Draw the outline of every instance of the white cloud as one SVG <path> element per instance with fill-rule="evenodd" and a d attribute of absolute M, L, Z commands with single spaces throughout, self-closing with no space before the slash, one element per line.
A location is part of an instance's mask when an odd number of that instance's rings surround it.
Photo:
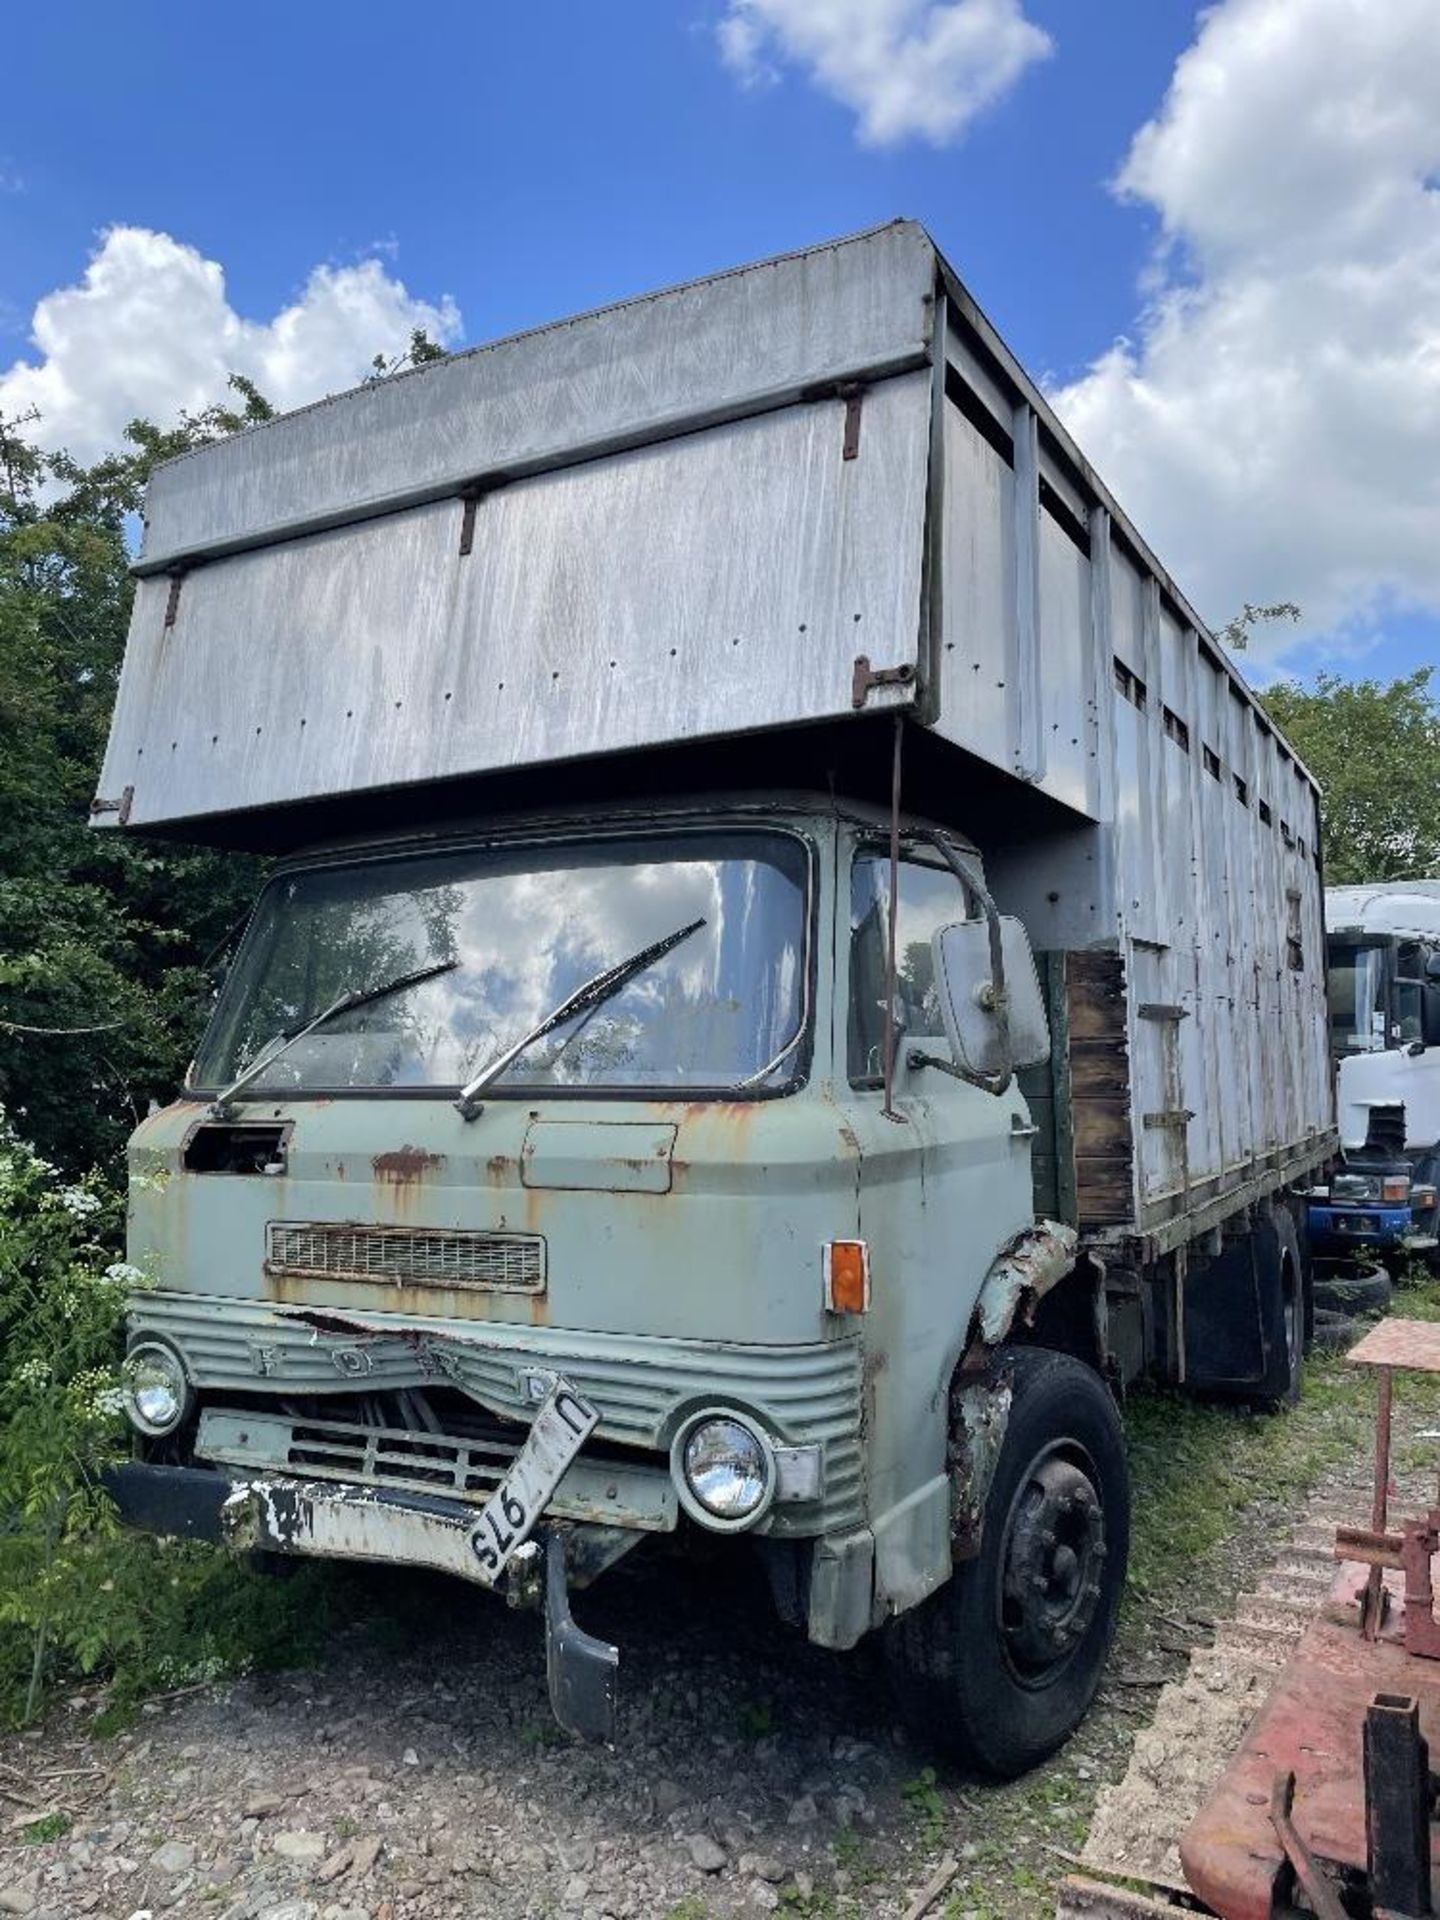
<path fill-rule="evenodd" d="M 1352 647 L 1373 621 L 1397 606 L 1440 612 L 1440 62 L 1434 0 L 1225 0 L 1205 14 L 1158 114 L 1135 138 L 1116 188 L 1159 213 L 1163 240 L 1135 341 L 1122 340 L 1054 399 L 1079 441 L 1205 614 L 1222 621 L 1247 601 L 1299 601 L 1306 630 Z M 1274 653 L 1295 645 L 1292 629 L 1254 643 Z"/>
<path fill-rule="evenodd" d="M 777 79 L 779 63 L 804 68 L 818 87 L 857 113 L 861 141 L 879 147 L 916 135 L 938 146 L 957 138 L 976 115 L 1010 89 L 1030 65 L 1052 51 L 1049 36 L 1024 17 L 1021 0 L 730 0 L 716 33 L 724 62 L 748 85 Z"/>
<path fill-rule="evenodd" d="M 118 446 L 126 422 L 140 414 L 168 424 L 181 408 L 195 410 L 225 396 L 230 372 L 247 375 L 278 409 L 288 409 L 359 382 L 377 352 L 392 356 L 404 350 L 415 326 L 443 344 L 459 338 L 461 317 L 448 296 L 435 305 L 417 299 L 374 258 L 346 267 L 318 266 L 296 298 L 267 322 L 245 319 L 229 305 L 222 266 L 164 233 L 120 225 L 106 231 L 79 284 L 47 294 L 35 308 L 31 336 L 37 357 L 18 360 L 0 376 L 0 414 L 11 417 L 36 409 L 41 417 L 35 435 L 46 447 L 64 446 L 84 462 Z"/>

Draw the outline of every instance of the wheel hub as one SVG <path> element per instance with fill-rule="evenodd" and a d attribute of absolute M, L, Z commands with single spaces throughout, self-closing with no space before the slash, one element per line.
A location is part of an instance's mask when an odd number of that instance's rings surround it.
<path fill-rule="evenodd" d="M 1096 1488 L 1083 1469 L 1068 1459 L 1053 1456 L 1036 1465 L 1016 1496 L 1003 1563 L 1001 1590 L 1002 1626 L 1009 1654 L 1017 1669 L 1028 1677 L 1037 1677 L 1067 1658 L 1092 1625 L 1100 1601 L 1102 1569 L 1106 1551 L 1103 1516 Z"/>

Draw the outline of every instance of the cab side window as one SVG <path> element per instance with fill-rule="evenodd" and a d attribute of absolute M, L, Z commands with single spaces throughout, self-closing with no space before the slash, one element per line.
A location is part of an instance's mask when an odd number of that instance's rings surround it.
<path fill-rule="evenodd" d="M 850 991 L 848 1018 L 848 1075 L 853 1086 L 876 1087 L 882 1084 L 890 864 L 886 852 L 868 849 L 856 855 L 851 876 Z M 896 1023 L 908 1038 L 943 1039 L 944 1028 L 935 981 L 931 942 L 937 928 L 967 918 L 964 891 L 948 867 L 912 858 L 901 858 L 898 873 Z"/>

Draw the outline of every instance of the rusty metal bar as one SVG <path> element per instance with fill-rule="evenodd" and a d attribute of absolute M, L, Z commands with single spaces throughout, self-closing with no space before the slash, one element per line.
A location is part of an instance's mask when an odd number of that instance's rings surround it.
<path fill-rule="evenodd" d="M 1377 1568 L 1404 1571 L 1404 1535 L 1391 1532 L 1379 1533 L 1365 1528 L 1341 1526 L 1337 1528 L 1334 1558 L 1342 1562 L 1356 1562 Z"/>
<path fill-rule="evenodd" d="M 1432 1913 L 1429 1807 L 1429 1750 L 1420 1732 L 1418 1702 L 1414 1697 L 1377 1693 L 1367 1712 L 1363 1742 L 1368 1874 L 1375 1909 L 1413 1917 Z"/>
<path fill-rule="evenodd" d="M 1372 1503 L 1372 1528 L 1377 1535 L 1387 1531 L 1392 1418 L 1393 1372 L 1389 1366 L 1379 1368 L 1374 1487 Z M 1383 1567 L 1374 1563 L 1368 1579 L 1362 1609 L 1362 1637 L 1372 1640 L 1378 1636 L 1382 1619 L 1383 1597 Z"/>
<path fill-rule="evenodd" d="M 1297 1878 L 1319 1920 L 1348 1920 L 1345 1910 L 1333 1888 L 1296 1829 L 1292 1816 L 1296 1782 L 1294 1773 L 1277 1773 L 1273 1784 L 1270 1811 L 1271 1822 Z"/>
<path fill-rule="evenodd" d="M 884 1037 L 884 1091 L 882 1114 L 888 1120 L 903 1124 L 906 1117 L 893 1109 L 893 1085 L 895 1058 L 895 1001 L 898 984 L 896 946 L 898 914 L 899 822 L 902 783 L 903 717 L 898 713 L 894 719 L 889 850 L 890 861 Z"/>

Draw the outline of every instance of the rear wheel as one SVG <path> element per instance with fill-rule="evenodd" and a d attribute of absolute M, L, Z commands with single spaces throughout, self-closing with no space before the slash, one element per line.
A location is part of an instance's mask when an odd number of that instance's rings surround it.
<path fill-rule="evenodd" d="M 1304 1275 L 1297 1229 L 1288 1207 L 1277 1205 L 1269 1220 L 1256 1223 L 1254 1253 L 1260 1288 L 1261 1319 L 1265 1354 L 1265 1370 L 1258 1397 L 1273 1406 L 1293 1405 L 1299 1399 L 1307 1317 Z"/>
<path fill-rule="evenodd" d="M 1002 1778 L 1021 1773 L 1044 1759 L 1068 1738 L 1094 1698 L 1113 1633 L 1129 1548 L 1129 1481 L 1120 1422 L 1112 1397 L 1095 1371 L 1069 1356 L 1041 1349 L 1010 1349 L 998 1356 L 997 1375 L 1010 1375 L 1013 1397 L 1005 1438 L 988 1495 L 980 1550 L 975 1559 L 958 1564 L 948 1584 L 888 1629 L 887 1655 L 902 1714 L 921 1737 L 962 1764 Z"/>

